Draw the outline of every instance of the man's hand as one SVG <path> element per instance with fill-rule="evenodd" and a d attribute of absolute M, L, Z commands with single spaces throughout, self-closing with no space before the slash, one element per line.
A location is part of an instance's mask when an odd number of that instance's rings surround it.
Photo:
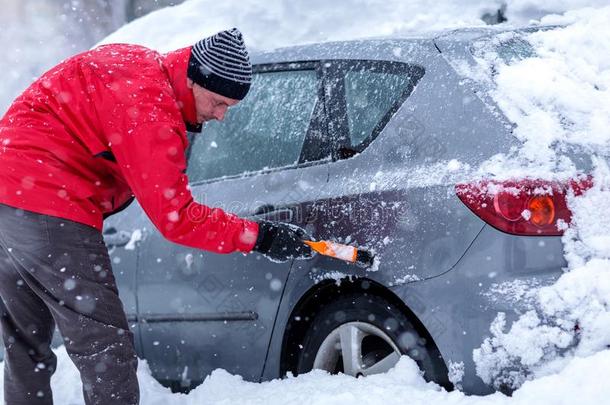
<path fill-rule="evenodd" d="M 259 231 L 256 243 L 253 250 L 262 254 L 272 261 L 279 262 L 284 262 L 293 259 L 303 259 L 311 257 L 313 253 L 309 247 L 302 241 L 305 239 L 310 239 L 305 231 L 297 226 L 279 222 L 273 222 L 262 220 L 258 222 L 259 227 Z"/>

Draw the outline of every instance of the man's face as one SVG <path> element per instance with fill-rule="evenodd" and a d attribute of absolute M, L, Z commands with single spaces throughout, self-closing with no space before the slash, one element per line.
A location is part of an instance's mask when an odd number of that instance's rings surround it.
<path fill-rule="evenodd" d="M 239 100 L 229 98 L 210 91 L 196 84 L 191 80 L 187 78 L 187 86 L 192 89 L 195 101 L 197 116 L 197 123 L 203 123 L 214 119 L 222 121 L 228 108 L 237 104 Z"/>

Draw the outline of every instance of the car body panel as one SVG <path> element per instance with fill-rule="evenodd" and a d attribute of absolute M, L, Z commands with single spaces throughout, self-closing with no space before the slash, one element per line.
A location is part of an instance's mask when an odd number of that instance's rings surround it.
<path fill-rule="evenodd" d="M 455 181 L 447 167 L 452 159 L 456 164 L 474 166 L 494 155 L 503 142 L 509 144 L 510 133 L 489 111 L 455 80 L 446 79 L 456 75 L 440 57 L 431 67 L 426 66 L 426 74 L 417 84 L 413 92 L 379 135 L 363 152 L 351 158 L 329 163 L 330 175 L 328 193 L 320 196 L 316 221 L 325 225 L 315 230 L 320 238 L 347 238 L 361 246 L 368 246 L 377 252 L 380 262 L 381 273 L 393 277 L 380 280 L 384 285 L 391 285 L 393 280 L 411 276 L 418 279 L 430 278 L 446 271 L 457 262 L 483 225 L 455 196 L 454 187 Z M 442 83 L 434 77 L 444 77 Z M 490 133 L 495 135 L 490 142 Z"/>
<path fill-rule="evenodd" d="M 473 394 L 486 394 L 494 391 L 476 375 L 476 369 L 473 359 L 473 350 L 479 348 L 486 337 L 491 337 L 490 326 L 499 312 L 505 313 L 508 326 L 526 310 L 530 302 L 532 289 L 551 284 L 561 275 L 566 263 L 562 253 L 561 237 L 523 237 L 506 234 L 486 225 L 468 251 L 452 270 L 438 277 L 420 282 L 393 287 L 392 291 L 403 300 L 428 329 L 447 364 L 464 363 L 464 377 L 460 383 L 464 391 Z"/>

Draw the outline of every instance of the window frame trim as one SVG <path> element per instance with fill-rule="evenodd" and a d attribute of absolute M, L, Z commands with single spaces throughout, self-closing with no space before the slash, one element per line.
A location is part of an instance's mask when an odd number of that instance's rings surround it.
<path fill-rule="evenodd" d="M 314 113 L 307 129 L 299 158 L 296 164 L 263 169 L 215 178 L 189 182 L 189 186 L 196 186 L 267 174 L 286 170 L 290 170 L 330 163 L 336 161 L 348 159 L 363 152 L 378 136 L 412 93 L 419 82 L 426 73 L 426 69 L 421 65 L 414 63 L 375 59 L 322 59 L 310 61 L 292 61 L 276 63 L 265 63 L 253 65 L 253 73 L 266 73 L 303 70 L 315 70 L 318 83 L 318 98 L 313 110 L 321 108 L 322 113 L 318 116 Z M 343 76 L 344 72 L 363 65 L 364 64 L 367 70 L 378 71 L 380 66 L 386 67 L 386 73 L 410 73 L 412 78 L 409 85 L 403 91 L 400 96 L 375 126 L 370 134 L 358 145 L 352 147 L 349 131 L 345 91 L 343 83 Z M 307 160 L 303 153 L 307 142 L 311 141 L 313 128 L 316 124 L 322 129 L 322 138 L 321 147 L 329 152 L 328 156 L 315 160 Z M 195 134 L 188 133 L 189 144 L 186 153 L 187 168 L 190 161 L 193 141 Z M 342 154 L 342 148 L 351 152 L 348 157 Z M 332 80 L 340 80 L 340 86 L 333 86 Z M 334 129 L 336 135 L 330 135 Z"/>

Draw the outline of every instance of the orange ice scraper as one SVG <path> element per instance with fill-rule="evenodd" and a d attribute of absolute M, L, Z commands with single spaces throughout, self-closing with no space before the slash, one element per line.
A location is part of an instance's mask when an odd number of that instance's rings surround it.
<path fill-rule="evenodd" d="M 315 241 L 305 240 L 304 242 L 313 250 L 320 254 L 339 259 L 352 263 L 358 264 L 362 266 L 368 267 L 372 265 L 374 256 L 368 251 L 351 246 L 329 241 Z"/>

